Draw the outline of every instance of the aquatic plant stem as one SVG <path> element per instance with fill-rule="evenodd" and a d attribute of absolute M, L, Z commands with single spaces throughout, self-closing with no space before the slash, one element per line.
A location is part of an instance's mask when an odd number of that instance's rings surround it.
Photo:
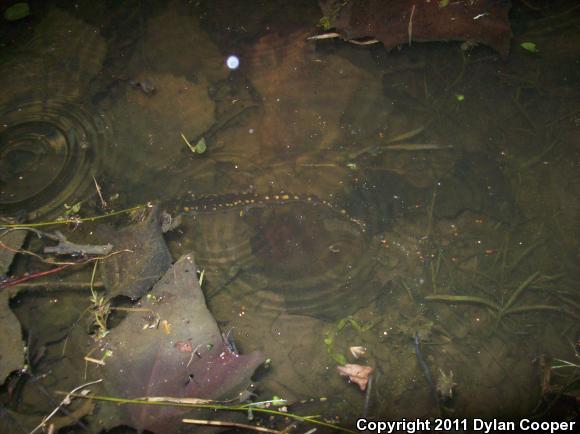
<path fill-rule="evenodd" d="M 275 430 L 253 425 L 245 424 L 230 422 L 226 422 L 211 420 L 187 419 L 182 419 L 182 422 L 188 424 L 211 426 L 229 427 L 247 429 L 259 432 L 263 432 L 275 434 L 279 434 L 280 431 Z"/>
<path fill-rule="evenodd" d="M 69 401 L 71 396 L 83 396 L 85 395 L 75 393 L 78 391 L 89 386 L 102 382 L 104 380 L 100 379 L 98 380 L 92 381 L 79 386 L 70 391 L 66 395 L 56 408 L 37 425 L 29 434 L 33 434 L 40 429 L 45 426 L 46 423 Z"/>
<path fill-rule="evenodd" d="M 501 308 L 499 312 L 499 320 L 504 315 L 507 310 L 509 310 L 515 301 L 520 295 L 536 278 L 539 274 L 539 270 L 530 276 L 513 292 L 511 296 L 508 300 Z"/>
<path fill-rule="evenodd" d="M 92 217 L 73 219 L 57 220 L 53 221 L 33 223 L 23 224 L 3 224 L 2 227 L 5 228 L 32 228 L 48 226 L 54 225 L 71 224 L 75 224 L 87 222 L 91 222 L 127 213 L 150 206 L 147 204 L 143 204 L 134 207 L 101 215 Z"/>
<path fill-rule="evenodd" d="M 579 321 L 580 321 L 580 316 L 573 312 L 569 310 L 557 306 L 549 305 L 527 305 L 529 306 L 524 306 L 513 308 L 507 309 L 503 314 L 504 316 L 509 314 L 522 313 L 534 311 L 551 311 L 561 313 L 572 317 Z"/>
<path fill-rule="evenodd" d="M 246 412 L 250 409 L 247 405 L 231 406 L 220 404 L 199 404 L 153 401 L 148 401 L 144 399 L 128 399 L 108 396 L 96 395 L 86 395 L 69 393 L 68 396 L 86 399 L 93 399 L 98 401 L 109 402 L 120 404 L 147 405 L 156 405 L 180 407 L 195 408 L 214 410 L 234 411 L 241 412 Z M 291 413 L 268 409 L 251 407 L 252 412 L 260 413 L 279 416 L 330 428 L 338 431 L 356 434 L 356 431 L 337 425 L 314 419 L 315 416 L 302 416 Z"/>
<path fill-rule="evenodd" d="M 15 286 L 28 281 L 41 277 L 57 273 L 77 264 L 67 263 L 51 269 L 49 270 L 34 273 L 18 278 L 17 278 L 0 283 L 0 290 L 13 286 Z"/>

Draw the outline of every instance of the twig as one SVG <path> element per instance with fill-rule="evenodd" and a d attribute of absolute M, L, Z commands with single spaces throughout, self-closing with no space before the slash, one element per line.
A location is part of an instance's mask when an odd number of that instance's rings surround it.
<path fill-rule="evenodd" d="M 47 280 L 36 281 L 33 283 L 19 283 L 20 288 L 28 288 L 32 290 L 37 288 L 50 291 L 55 289 L 78 290 L 85 290 L 90 288 L 90 282 L 82 281 L 63 281 L 51 280 L 47 279 Z M 100 281 L 96 281 L 93 285 L 94 288 L 102 289 L 105 287 L 104 282 Z"/>
<path fill-rule="evenodd" d="M 430 124 L 432 120 L 428 120 L 424 125 L 414 129 L 397 135 L 386 140 L 386 144 L 382 146 L 375 145 L 371 145 L 359 150 L 353 152 L 348 155 L 348 159 L 352 160 L 356 159 L 362 155 L 366 153 L 371 153 L 371 155 L 373 151 L 385 150 L 389 144 L 395 145 L 396 143 L 399 147 L 403 141 L 413 138 L 417 136 L 423 132 Z"/>
<path fill-rule="evenodd" d="M 102 382 L 104 380 L 101 379 L 89 382 L 75 388 L 66 394 L 66 395 L 56 408 L 40 422 L 40 424 L 33 429 L 29 434 L 33 434 L 40 429 L 45 426 L 46 422 L 52 418 L 64 405 L 68 405 L 70 403 L 71 397 L 75 396 L 76 392 L 88 386 Z"/>
<path fill-rule="evenodd" d="M 100 198 L 101 206 L 103 209 L 107 208 L 108 204 L 107 203 L 103 198 L 101 188 L 97 182 L 95 177 L 93 174 L 93 178 L 96 190 L 99 197 Z"/>
<path fill-rule="evenodd" d="M 432 235 L 433 223 L 433 216 L 436 200 L 437 195 L 437 191 L 434 187 L 432 194 L 432 197 L 430 205 L 428 211 L 428 222 L 426 234 L 424 238 L 427 240 L 430 240 Z"/>
<path fill-rule="evenodd" d="M 52 269 L 44 271 L 34 273 L 18 278 L 10 280 L 0 283 L 0 290 L 13 286 L 19 285 L 21 283 L 41 277 L 57 273 L 66 269 L 70 267 L 75 264 L 64 264 Z"/>
<path fill-rule="evenodd" d="M 18 278 L 17 278 L 0 283 L 0 290 L 31 280 L 48 275 L 57 273 L 71 266 L 78 265 L 83 265 L 95 261 L 106 259 L 114 255 L 127 252 L 134 253 L 130 250 L 126 249 L 124 250 L 116 251 L 104 256 L 89 258 L 88 259 L 76 262 L 67 262 L 63 263 L 47 261 L 32 252 L 25 252 L 41 259 L 43 262 L 59 266 L 50 270 L 42 271 L 34 273 Z M 1 241 L 0 246 L 6 247 Z M 21 250 L 17 253 L 23 253 Z"/>
<path fill-rule="evenodd" d="M 55 236 L 59 243 L 55 246 L 49 246 L 44 248 L 44 253 L 51 253 L 59 255 L 69 255 L 73 254 L 88 255 L 105 255 L 110 253 L 113 247 L 113 245 L 109 243 L 105 245 L 84 245 L 78 244 L 68 241 L 66 237 L 59 231 L 55 231 Z"/>
<path fill-rule="evenodd" d="M 196 153 L 195 147 L 193 146 L 185 136 L 182 132 L 181 135 L 181 136 L 184 141 L 191 151 L 191 152 Z"/>
<path fill-rule="evenodd" d="M 229 427 L 240 428 L 269 433 L 275 434 L 279 434 L 280 431 L 252 425 L 230 422 L 226 422 L 210 420 L 192 419 L 182 419 L 182 422 L 189 424 Z"/>
<path fill-rule="evenodd" d="M 412 42 L 413 21 L 413 18 L 415 10 L 415 5 L 413 4 L 411 11 L 411 12 L 408 25 L 408 45 L 411 46 Z"/>
<path fill-rule="evenodd" d="M 320 40 L 325 39 L 340 38 L 341 36 L 339 33 L 335 32 L 327 32 L 329 33 L 325 33 L 317 35 L 310 36 L 305 39 L 307 40 Z"/>
<path fill-rule="evenodd" d="M 372 373 L 369 377 L 367 388 L 365 395 L 365 399 L 364 403 L 363 412 L 362 414 L 364 418 L 368 418 L 368 412 L 370 407 L 371 399 L 371 392 L 373 384 L 373 375 Z"/>

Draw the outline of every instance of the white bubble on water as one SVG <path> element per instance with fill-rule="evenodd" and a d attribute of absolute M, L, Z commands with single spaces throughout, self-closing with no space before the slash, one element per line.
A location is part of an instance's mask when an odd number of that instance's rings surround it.
<path fill-rule="evenodd" d="M 232 70 L 234 70 L 238 68 L 240 64 L 240 61 L 238 57 L 234 55 L 231 55 L 227 58 L 226 63 L 227 67 Z"/>

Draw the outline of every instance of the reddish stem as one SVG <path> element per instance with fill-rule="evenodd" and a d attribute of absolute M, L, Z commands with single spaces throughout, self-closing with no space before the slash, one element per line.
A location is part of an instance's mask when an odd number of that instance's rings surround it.
<path fill-rule="evenodd" d="M 31 280 L 48 275 L 55 274 L 72 266 L 78 264 L 64 264 L 52 269 L 38 272 L 34 273 L 18 278 L 13 279 L 0 283 L 0 290 L 23 283 L 27 281 Z"/>

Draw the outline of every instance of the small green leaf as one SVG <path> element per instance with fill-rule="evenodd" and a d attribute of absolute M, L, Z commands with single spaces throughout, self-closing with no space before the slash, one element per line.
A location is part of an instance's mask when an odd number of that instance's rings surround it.
<path fill-rule="evenodd" d="M 81 208 L 82 201 L 80 201 L 76 203 L 70 206 L 66 205 L 68 204 L 64 204 L 66 211 L 62 214 L 65 216 L 69 216 L 73 215 L 78 214 Z"/>
<path fill-rule="evenodd" d="M 207 149 L 207 147 L 206 142 L 204 137 L 202 137 L 197 143 L 194 148 L 196 153 L 201 154 L 203 154 Z"/>
<path fill-rule="evenodd" d="M 271 403 L 272 405 L 277 406 L 281 406 L 286 404 L 287 402 L 286 400 L 276 395 L 275 394 L 272 398 Z"/>
<path fill-rule="evenodd" d="M 536 53 L 539 52 L 539 51 L 535 43 L 531 42 L 524 42 L 519 45 L 522 47 L 522 48 L 532 53 Z"/>
<path fill-rule="evenodd" d="M 348 318 L 344 318 L 339 321 L 336 327 L 336 329 L 338 332 L 342 331 L 347 324 L 350 319 L 350 317 L 346 317 Z"/>
<path fill-rule="evenodd" d="M 455 96 L 457 101 L 461 102 L 464 101 L 465 97 L 463 94 L 456 94 Z"/>
<path fill-rule="evenodd" d="M 363 327 L 362 326 L 359 322 L 352 318 L 350 318 L 350 321 L 349 321 L 352 327 L 359 333 L 363 331 Z"/>
<path fill-rule="evenodd" d="M 4 12 L 4 18 L 8 21 L 17 21 L 27 17 L 30 15 L 30 7 L 28 3 L 22 2 L 18 2 L 7 8 Z"/>
<path fill-rule="evenodd" d="M 324 31 L 327 31 L 329 28 L 330 30 L 331 25 L 329 17 L 325 16 L 320 19 L 319 24 L 321 26 Z"/>
<path fill-rule="evenodd" d="M 334 337 L 329 334 L 327 334 L 324 339 L 324 340 L 325 345 L 329 348 L 332 347 L 332 346 L 334 342 Z"/>
<path fill-rule="evenodd" d="M 439 8 L 443 8 L 448 6 L 449 4 L 449 0 L 439 0 L 438 3 Z"/>
<path fill-rule="evenodd" d="M 339 353 L 333 353 L 332 357 L 338 364 L 343 365 L 347 364 L 347 361 L 345 356 Z"/>

